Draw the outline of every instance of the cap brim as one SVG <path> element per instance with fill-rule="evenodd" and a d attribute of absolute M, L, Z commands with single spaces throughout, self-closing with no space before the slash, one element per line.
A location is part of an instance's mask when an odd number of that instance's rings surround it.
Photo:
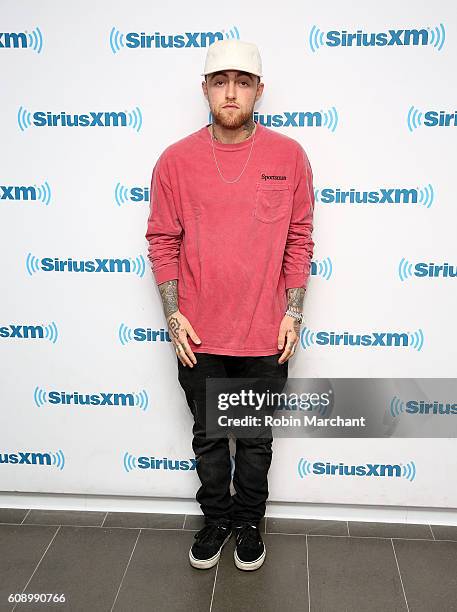
<path fill-rule="evenodd" d="M 205 76 L 209 74 L 211 74 L 215 72 L 219 72 L 223 70 L 239 70 L 236 68 L 234 69 L 226 69 L 216 70 L 206 73 L 205 72 L 200 75 L 201 76 Z M 251 72 L 248 74 L 254 74 L 252 75 L 257 76 L 260 78 L 264 75 L 260 74 L 260 75 L 256 73 Z M 248 71 L 243 71 L 246 72 Z"/>

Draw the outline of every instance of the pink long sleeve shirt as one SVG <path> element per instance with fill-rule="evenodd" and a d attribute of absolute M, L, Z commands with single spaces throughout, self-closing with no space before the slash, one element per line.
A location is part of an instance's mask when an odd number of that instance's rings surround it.
<path fill-rule="evenodd" d="M 307 286 L 314 246 L 312 238 L 314 202 L 312 170 L 305 151 L 296 140 L 257 123 L 253 148 L 245 170 L 237 182 L 225 183 L 218 172 L 211 145 L 212 137 L 206 126 L 167 147 L 160 156 L 152 172 L 149 216 L 147 226 L 148 255 L 157 285 L 173 279 L 178 279 L 178 308 L 189 320 L 202 342 L 198 345 L 188 336 L 189 344 L 194 352 L 241 356 L 271 355 L 280 352 L 278 345 L 279 327 L 287 307 L 286 289 Z M 252 142 L 252 137 L 235 145 L 214 141 L 214 153 L 221 172 L 227 181 L 238 177 L 248 158 Z"/>

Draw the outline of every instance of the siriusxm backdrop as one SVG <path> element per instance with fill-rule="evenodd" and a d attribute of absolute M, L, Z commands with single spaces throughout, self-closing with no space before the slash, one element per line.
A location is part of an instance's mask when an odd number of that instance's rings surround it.
<path fill-rule="evenodd" d="M 1 353 L 0 490 L 9 491 L 71 493 L 193 498 L 198 484 L 191 445 L 192 417 L 177 379 L 176 358 L 166 330 L 160 297 L 149 266 L 145 236 L 152 168 L 165 147 L 209 122 L 209 110 L 200 86 L 207 47 L 216 39 L 234 37 L 257 43 L 263 57 L 265 90 L 254 111 L 256 120 L 302 143 L 313 167 L 315 196 L 315 253 L 306 297 L 300 349 L 290 362 L 290 377 L 454 377 L 456 373 L 457 258 L 455 176 L 457 109 L 456 85 L 457 15 L 453 2 L 306 2 L 296 0 L 283 4 L 234 0 L 228 4 L 174 2 L 168 5 L 142 0 L 129 5 L 119 0 L 78 3 L 65 9 L 50 1 L 2 1 L 0 8 L 1 137 L 0 160 L 0 212 L 2 235 L 0 349 Z M 274 458 L 270 473 L 270 500 L 456 507 L 456 439 L 283 439 L 274 440 Z M 344 474 L 356 465 L 358 476 Z M 303 461 L 316 469 L 302 471 Z"/>

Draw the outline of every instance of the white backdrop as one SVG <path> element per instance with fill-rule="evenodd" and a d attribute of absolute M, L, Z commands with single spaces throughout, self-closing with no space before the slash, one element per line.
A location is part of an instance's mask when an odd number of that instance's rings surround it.
<path fill-rule="evenodd" d="M 0 6 L 1 140 L 0 155 L 1 283 L 0 490 L 7 491 L 127 495 L 192 498 L 200 482 L 191 462 L 191 415 L 177 381 L 176 357 L 167 336 L 159 292 L 150 271 L 145 236 L 152 168 L 165 147 L 207 123 L 209 110 L 200 85 L 207 45 L 216 37 L 237 37 L 258 44 L 263 59 L 265 91 L 256 108 L 256 119 L 288 135 L 303 144 L 312 165 L 316 198 L 313 272 L 307 290 L 301 347 L 290 363 L 290 377 L 454 377 L 456 373 L 456 279 L 434 267 L 435 276 L 416 273 L 428 264 L 457 266 L 454 171 L 456 147 L 455 124 L 456 100 L 455 70 L 457 17 L 453 2 L 290 2 L 285 4 L 235 1 L 225 5 L 210 2 L 159 4 L 142 0 L 130 5 L 118 0 L 77 3 L 64 11 L 56 2 L 1 1 Z M 336 439 L 275 439 L 270 479 L 270 500 L 456 508 L 457 496 L 453 475 L 457 467 L 455 439 L 340 440 Z M 386 476 L 303 475 L 298 467 L 305 461 L 349 465 L 379 464 L 395 467 Z M 334 346 L 317 341 L 332 332 L 353 334 L 402 333 L 407 338 L 402 346 Z M 356 32 L 377 35 L 377 45 L 339 44 Z M 368 191 L 375 202 L 355 203 L 337 201 L 339 192 L 351 192 L 359 202 Z M 181 469 L 171 470 L 151 458 L 177 461 Z M 139 44 L 143 34 L 157 36 L 149 47 Z M 171 36 L 174 47 L 155 45 Z M 86 120 L 96 125 L 63 125 Z M 71 271 L 72 262 L 85 271 Z"/>

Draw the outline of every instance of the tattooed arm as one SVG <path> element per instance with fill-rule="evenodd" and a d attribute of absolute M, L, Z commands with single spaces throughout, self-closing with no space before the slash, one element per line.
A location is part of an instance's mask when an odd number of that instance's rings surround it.
<path fill-rule="evenodd" d="M 315 201 L 314 195 L 312 170 L 306 153 L 301 144 L 298 149 L 296 169 L 294 177 L 293 206 L 284 252 L 283 267 L 288 303 L 288 308 L 295 312 L 302 313 L 305 290 L 311 270 L 311 264 L 314 248 L 314 242 L 312 238 L 314 205 Z M 284 344 L 286 344 L 284 352 L 279 359 L 279 363 L 286 361 L 293 353 L 299 341 L 300 324 L 293 316 L 285 315 L 281 323 L 278 338 L 278 348 L 282 349 Z"/>
<path fill-rule="evenodd" d="M 181 329 L 181 326 L 178 315 L 179 307 L 178 308 L 177 279 L 172 279 L 174 280 L 167 281 L 159 285 L 159 289 L 161 296 L 164 311 L 168 326 L 169 331 L 172 341 L 176 348 L 179 348 L 179 333 Z"/>
<path fill-rule="evenodd" d="M 174 279 L 163 283 L 159 285 L 159 288 L 162 300 L 165 315 L 167 319 L 174 313 L 178 310 L 177 280 L 178 279 Z"/>
<path fill-rule="evenodd" d="M 176 348 L 179 346 L 179 334 L 181 327 L 178 315 L 179 309 L 178 304 L 177 283 L 177 279 L 173 279 L 158 285 L 162 301 L 164 311 L 172 341 Z"/>
<path fill-rule="evenodd" d="M 291 288 L 287 289 L 288 308 L 299 313 L 303 312 L 303 304 L 305 292 L 305 288 L 300 287 L 298 288 Z"/>
<path fill-rule="evenodd" d="M 158 287 L 161 295 L 163 307 L 168 326 L 169 334 L 171 338 L 178 357 L 183 365 L 188 365 L 192 367 L 196 363 L 196 359 L 187 339 L 187 334 L 189 334 L 193 341 L 197 343 L 201 342 L 187 318 L 179 311 L 177 285 L 177 279 L 173 279 L 160 284 Z"/>
<path fill-rule="evenodd" d="M 291 288 L 287 289 L 288 309 L 299 314 L 303 312 L 303 304 L 305 292 L 305 289 L 300 287 L 301 288 Z M 298 336 L 300 328 L 300 323 L 294 318 L 294 328 Z"/>
<path fill-rule="evenodd" d="M 188 334 L 196 344 L 201 342 L 187 318 L 179 310 L 178 301 L 179 255 L 184 230 L 175 203 L 175 195 L 171 187 L 167 161 L 169 157 L 164 152 L 160 157 L 153 170 L 151 181 L 150 200 L 150 212 L 145 236 L 149 244 L 148 255 L 153 273 L 160 292 L 170 337 L 179 360 L 185 365 L 192 365 L 197 361 L 187 339 Z"/>

